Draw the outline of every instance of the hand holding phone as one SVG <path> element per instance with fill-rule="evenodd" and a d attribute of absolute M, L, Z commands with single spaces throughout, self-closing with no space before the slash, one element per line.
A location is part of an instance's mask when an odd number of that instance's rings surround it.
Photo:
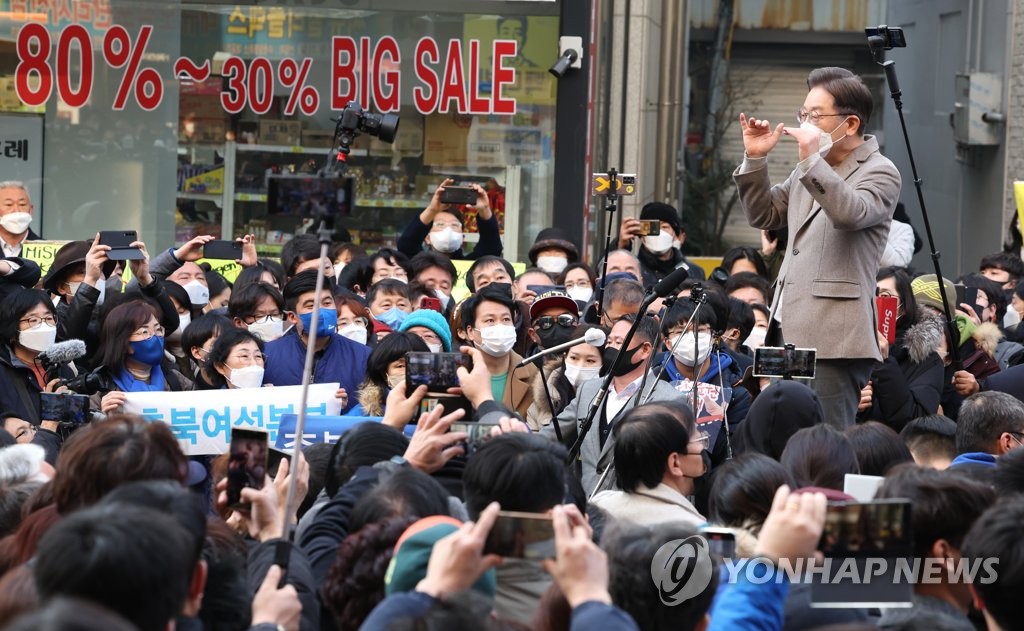
<path fill-rule="evenodd" d="M 142 260 L 146 255 L 137 247 L 131 245 L 139 239 L 135 230 L 112 230 L 99 232 L 99 245 L 105 245 L 111 247 L 107 254 L 107 258 L 111 260 Z"/>
<path fill-rule="evenodd" d="M 242 501 L 241 494 L 243 488 L 262 489 L 265 483 L 269 454 L 269 434 L 263 431 L 232 428 L 231 433 L 227 479 L 227 494 L 228 506 L 232 508 L 244 508 L 248 504 Z"/>
<path fill-rule="evenodd" d="M 440 201 L 445 204 L 462 205 L 475 205 L 477 200 L 477 193 L 475 189 L 470 187 L 445 186 L 440 195 Z"/>
<path fill-rule="evenodd" d="M 206 243 L 203 247 L 203 256 L 208 259 L 229 260 L 234 261 L 241 260 L 243 252 L 241 242 L 222 240 L 213 240 Z"/>
<path fill-rule="evenodd" d="M 552 517 L 546 514 L 509 511 L 501 511 L 488 535 L 484 549 L 485 554 L 495 554 L 502 557 L 510 557 L 536 560 L 556 558 L 555 538 Z"/>

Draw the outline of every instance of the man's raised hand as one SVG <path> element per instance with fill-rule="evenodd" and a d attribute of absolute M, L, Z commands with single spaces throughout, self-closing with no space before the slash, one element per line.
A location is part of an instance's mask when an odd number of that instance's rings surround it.
<path fill-rule="evenodd" d="M 745 155 L 750 158 L 758 158 L 765 157 L 776 145 L 783 134 L 784 124 L 780 122 L 773 130 L 769 121 L 746 117 L 744 113 L 740 113 L 739 117 L 742 133 Z"/>

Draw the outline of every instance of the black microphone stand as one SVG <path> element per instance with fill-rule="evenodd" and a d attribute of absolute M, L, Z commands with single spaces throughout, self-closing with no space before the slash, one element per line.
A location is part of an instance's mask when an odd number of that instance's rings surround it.
<path fill-rule="evenodd" d="M 731 396 L 729 401 L 723 401 L 723 429 L 726 439 L 726 460 L 731 460 L 733 456 L 730 433 L 730 427 L 728 417 L 728 410 L 731 403 Z M 717 331 L 713 341 L 712 351 L 715 355 L 718 363 L 719 386 L 724 398 L 725 386 L 720 354 L 721 336 Z M 709 444 L 709 452 L 715 447 Z M 696 410 L 695 413 L 695 422 L 696 420 Z"/>
<path fill-rule="evenodd" d="M 612 229 L 617 208 L 619 183 L 617 170 L 613 167 L 608 172 L 610 191 L 606 198 L 605 211 L 607 212 L 606 219 L 606 236 L 604 258 L 602 266 L 601 281 L 598 287 L 595 303 L 595 312 L 599 321 L 604 309 L 603 297 L 608 267 L 608 255 L 612 248 Z"/>
<path fill-rule="evenodd" d="M 958 341 L 959 335 L 946 294 L 939 260 L 942 255 L 937 250 L 933 236 L 923 194 L 923 181 L 918 173 L 903 111 L 902 94 L 898 81 L 894 61 L 885 59 L 885 50 L 892 49 L 885 34 L 889 31 L 884 24 L 878 27 L 879 35 L 868 35 L 868 45 L 874 61 L 883 68 L 890 94 L 899 118 L 902 133 L 905 143 L 912 172 L 917 196 L 921 210 L 936 277 L 946 322 L 947 333 L 949 337 L 949 352 L 955 371 L 963 368 Z"/>

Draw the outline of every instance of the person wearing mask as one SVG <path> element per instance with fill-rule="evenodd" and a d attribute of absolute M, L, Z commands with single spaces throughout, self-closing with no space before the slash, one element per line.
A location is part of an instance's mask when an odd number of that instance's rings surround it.
<path fill-rule="evenodd" d="M 155 280 L 171 280 L 186 288 L 194 309 L 204 311 L 210 300 L 210 288 L 203 269 L 195 262 L 202 258 L 204 245 L 216 239 L 209 235 L 199 235 L 177 248 L 170 248 L 155 256 L 148 266 Z M 256 266 L 258 262 L 254 235 L 246 235 L 235 240 L 242 245 L 242 258 L 234 262 L 245 268 Z M 134 287 L 134 279 L 129 284 L 129 288 Z"/>
<path fill-rule="evenodd" d="M 406 370 L 406 354 L 410 352 L 430 352 L 420 336 L 410 333 L 394 333 L 386 337 L 377 344 L 367 359 L 365 376 L 358 389 L 357 404 L 347 412 L 347 416 L 360 416 L 383 417 L 386 409 L 386 402 L 391 391 L 405 382 Z M 401 419 L 406 422 L 412 419 Z"/>
<path fill-rule="evenodd" d="M 98 407 L 106 416 L 120 411 L 125 402 L 125 392 L 186 391 L 192 389 L 193 383 L 178 371 L 166 357 L 164 351 L 165 328 L 161 323 L 159 310 L 148 301 L 133 300 L 114 308 L 105 318 L 100 337 L 100 351 L 95 360 L 103 386 L 94 399 L 98 398 Z"/>
<path fill-rule="evenodd" d="M 245 329 L 231 328 L 216 338 L 205 365 L 205 373 L 211 377 L 211 385 L 215 388 L 229 389 L 262 387 L 265 368 L 264 341 Z"/>
<path fill-rule="evenodd" d="M 284 335 L 284 299 L 280 292 L 271 285 L 260 283 L 252 283 L 231 294 L 228 306 L 228 314 L 236 327 L 247 330 L 258 337 L 264 342 L 270 342 Z"/>
<path fill-rule="evenodd" d="M 366 296 L 368 309 L 375 320 L 384 324 L 392 331 L 397 331 L 404 320 L 413 309 L 411 303 L 407 283 L 394 279 L 384 279 L 371 286 Z"/>
<path fill-rule="evenodd" d="M 603 353 L 603 367 L 613 375 L 604 403 L 598 410 L 591 427 L 583 441 L 579 459 L 575 464 L 575 469 L 588 496 L 595 491 L 613 487 L 615 480 L 613 459 L 614 437 L 612 430 L 620 418 L 637 404 L 638 399 L 657 401 L 677 400 L 680 394 L 667 383 L 648 374 L 642 393 L 640 387 L 645 375 L 646 363 L 654 351 L 654 344 L 658 334 L 658 322 L 650 316 L 641 316 L 641 320 L 628 348 L 616 362 L 626 336 L 636 315 L 627 315 L 615 323 L 610 332 Z M 577 386 L 576 395 L 555 419 L 560 425 L 562 442 L 570 448 L 578 438 L 580 425 L 584 422 L 604 380 L 592 379 Z M 553 440 L 557 439 L 553 424 L 541 428 L 541 434 Z"/>
<path fill-rule="evenodd" d="M 93 241 L 71 241 L 62 246 L 57 252 L 42 282 L 43 289 L 60 298 L 55 304 L 58 317 L 57 340 L 78 339 L 85 341 L 91 350 L 95 349 L 99 326 L 96 308 L 104 303 L 106 288 L 106 280 L 114 271 L 117 263 L 106 258 L 110 246 L 100 245 L 98 233 Z"/>
<path fill-rule="evenodd" d="M 447 177 L 436 190 L 427 207 L 405 227 L 397 241 L 397 249 L 408 257 L 414 257 L 426 248 L 455 260 L 472 260 L 488 255 L 501 256 L 503 249 L 499 223 L 492 211 L 486 190 L 476 184 L 469 185 L 477 194 L 476 202 L 471 208 L 475 211 L 480 240 L 470 253 L 464 251 L 464 218 L 451 204 L 442 203 L 440 199 L 445 187 L 454 185 L 454 180 Z"/>
<path fill-rule="evenodd" d="M 701 308 L 694 322 L 686 328 L 695 310 L 695 302 L 682 298 L 672 306 L 662 319 L 661 328 L 664 345 L 669 354 L 665 359 L 664 371 L 660 378 L 673 385 L 696 381 L 713 385 L 721 389 L 718 401 L 708 397 L 698 402 L 698 420 L 708 422 L 712 420 L 702 418 L 702 412 L 714 417 L 723 414 L 727 416 L 730 434 L 727 435 L 724 424 L 711 439 L 711 450 L 714 463 L 718 465 L 726 460 L 729 449 L 727 443 L 731 438 L 731 433 L 739 430 L 750 408 L 752 398 L 748 390 L 739 384 L 744 376 L 727 352 L 715 348 L 714 339 L 717 323 L 716 311 L 707 307 Z M 687 395 L 687 400 L 692 401 L 692 396 Z M 695 341 L 694 326 L 697 332 Z"/>
<path fill-rule="evenodd" d="M 705 279 L 705 273 L 700 266 L 690 262 L 683 254 L 681 250 L 686 240 L 686 232 L 681 223 L 679 212 L 672 206 L 659 202 L 649 202 L 641 209 L 640 220 L 631 217 L 623 220 L 620 229 L 618 248 L 631 250 L 634 238 L 640 237 L 641 243 L 638 254 L 644 287 L 651 287 L 677 268 L 687 269 L 690 279 L 701 280 Z M 660 225 L 660 233 L 641 236 L 641 220 L 649 221 L 658 220 Z"/>
<path fill-rule="evenodd" d="M 373 331 L 373 320 L 362 299 L 348 290 L 338 287 L 335 292 L 335 301 L 338 314 L 337 333 L 341 336 L 363 345 L 369 345 L 371 340 L 375 341 L 376 337 L 372 335 Z"/>
<path fill-rule="evenodd" d="M 318 311 L 316 354 L 312 374 L 312 383 L 340 383 L 338 396 L 344 412 L 355 406 L 347 393 L 354 392 L 365 375 L 366 361 L 370 353 L 369 348 L 337 334 L 337 311 L 333 296 L 334 281 L 327 277 L 320 296 L 316 295 L 316 271 L 308 270 L 298 274 L 288 281 L 283 292 L 288 319 L 292 327 L 284 336 L 266 345 L 266 365 L 264 383 L 282 386 L 302 384 L 308 336 L 314 311 Z"/>
<path fill-rule="evenodd" d="M 584 343 L 572 347 L 564 354 L 556 354 L 546 359 L 543 368 L 543 375 L 539 374 L 533 384 L 534 401 L 527 413 L 527 423 L 531 429 L 535 431 L 548 424 L 570 403 L 583 383 L 599 378 L 602 367 L 602 352 L 604 345 L 594 346 Z M 599 329 L 607 334 L 606 330 L 595 325 L 581 324 L 572 329 L 569 339 L 583 338 L 590 329 Z M 540 379 L 546 375 L 546 384 Z"/>
<path fill-rule="evenodd" d="M 571 340 L 573 331 L 579 324 L 579 309 L 575 302 L 567 293 L 560 291 L 549 291 L 538 296 L 533 302 L 530 308 L 530 319 L 531 325 L 528 334 L 532 343 L 529 354 L 533 354 L 559 345 Z"/>
<path fill-rule="evenodd" d="M 1024 445 L 1024 403 L 1008 394 L 1000 392 L 980 392 L 965 399 L 958 415 L 955 441 L 958 454 L 950 465 L 950 469 L 982 471 L 996 466 L 997 458 Z"/>
<path fill-rule="evenodd" d="M 596 285 L 596 278 L 593 272 L 587 264 L 580 262 L 568 264 L 563 272 L 556 277 L 555 284 L 564 286 L 569 296 L 576 301 L 582 312 L 593 298 Z"/>
<path fill-rule="evenodd" d="M 207 368 L 207 363 L 214 344 L 220 335 L 237 327 L 225 316 L 210 313 L 201 316 L 191 323 L 183 333 L 181 339 L 181 347 L 189 359 L 190 363 L 190 371 L 184 374 L 192 375 L 195 390 L 217 389 L 213 384 L 214 378 Z"/>
<path fill-rule="evenodd" d="M 0 245 L 2 249 L 3 257 L 20 257 L 23 243 L 27 240 L 37 240 L 41 237 L 32 231 L 30 225 L 33 219 L 33 207 L 28 190 L 22 182 L 16 181 L 5 181 L 0 183 Z"/>
<path fill-rule="evenodd" d="M 409 260 L 410 278 L 421 283 L 434 292 L 436 296 L 442 303 L 442 311 L 445 316 L 450 316 L 453 307 L 452 290 L 458 277 L 458 273 L 450 258 L 435 252 L 423 251 Z"/>
<path fill-rule="evenodd" d="M 232 284 L 218 272 L 211 270 L 205 270 L 203 274 L 210 292 L 210 298 L 204 309 L 206 313 L 217 310 L 223 313 L 226 312 L 232 292 Z"/>
<path fill-rule="evenodd" d="M 568 265 L 579 262 L 578 248 L 568 237 L 564 230 L 553 227 L 541 229 L 528 253 L 531 265 L 540 269 L 549 275 L 556 276 L 565 271 Z"/>
<path fill-rule="evenodd" d="M 518 301 L 528 306 L 531 305 L 536 298 L 537 292 L 552 287 L 553 280 L 551 275 L 538 268 L 526 268 L 514 281 L 512 285 L 513 295 Z"/>
<path fill-rule="evenodd" d="M 420 337 L 427 345 L 430 353 L 451 352 L 451 330 L 443 315 L 434 310 L 426 309 L 420 309 L 412 312 L 404 319 L 399 327 L 398 332 L 410 332 Z"/>
<path fill-rule="evenodd" d="M 517 337 L 515 323 L 516 304 L 502 287 L 485 287 L 465 300 L 461 305 L 460 315 L 463 338 L 481 351 L 483 359 L 491 376 L 491 391 L 493 398 L 524 418 L 533 400 L 530 384 L 537 373 L 537 367 L 531 364 L 516 368 L 522 357 L 513 351 Z"/>

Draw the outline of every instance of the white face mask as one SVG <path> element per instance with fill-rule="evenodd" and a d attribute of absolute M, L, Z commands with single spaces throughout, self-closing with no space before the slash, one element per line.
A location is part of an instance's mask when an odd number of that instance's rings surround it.
<path fill-rule="evenodd" d="M 831 133 L 822 130 L 808 121 L 801 123 L 800 128 L 809 131 L 819 132 L 819 139 L 818 152 L 820 156 L 825 157 L 831 149 L 834 143 Z M 837 130 L 848 118 L 847 116 L 837 127 Z"/>
<path fill-rule="evenodd" d="M 19 211 L 3 215 L 0 219 L 0 225 L 9 232 L 16 235 L 23 233 L 28 230 L 32 220 L 32 215 L 27 212 Z"/>
<path fill-rule="evenodd" d="M 392 390 L 405 381 L 405 372 L 400 374 L 393 375 L 389 374 L 387 377 L 388 387 Z"/>
<path fill-rule="evenodd" d="M 449 253 L 454 252 L 460 248 L 463 242 L 464 236 L 462 232 L 455 232 L 451 227 L 447 227 L 439 231 L 430 233 L 431 245 L 435 250 L 444 253 Z"/>
<path fill-rule="evenodd" d="M 568 265 L 568 260 L 564 257 L 555 255 L 555 256 L 542 255 L 537 257 L 537 267 L 549 274 L 560 274 Z"/>
<path fill-rule="evenodd" d="M 191 316 L 190 312 L 185 314 L 179 314 L 179 326 L 170 334 L 166 336 L 166 341 L 180 341 L 183 332 L 191 322 Z"/>
<path fill-rule="evenodd" d="M 54 344 L 56 338 L 57 330 L 55 326 L 42 322 L 40 325 L 32 329 L 24 330 L 19 332 L 19 344 L 24 347 L 31 350 L 41 352 L 46 350 Z"/>
<path fill-rule="evenodd" d="M 763 346 L 765 342 L 767 332 L 767 328 L 755 327 L 751 331 L 747 338 L 743 341 L 743 345 L 752 350 Z"/>
<path fill-rule="evenodd" d="M 479 333 L 481 338 L 481 343 L 480 347 L 482 351 L 493 357 L 500 357 L 509 353 L 512 349 L 516 342 L 517 336 L 515 327 L 511 325 L 495 325 L 479 329 Z"/>
<path fill-rule="evenodd" d="M 680 340 L 678 335 L 671 340 L 673 351 L 673 357 L 682 364 L 691 367 L 702 365 L 710 354 L 711 350 L 712 334 L 703 332 L 697 334 L 697 346 L 695 350 L 693 336 L 692 332 L 681 334 L 684 339 Z"/>
<path fill-rule="evenodd" d="M 283 334 L 283 321 L 281 318 L 271 317 L 246 325 L 249 332 L 258 337 L 265 342 L 269 342 L 280 338 Z"/>
<path fill-rule="evenodd" d="M 435 344 L 427 343 L 428 350 L 432 353 L 440 353 L 442 350 L 442 344 Z"/>
<path fill-rule="evenodd" d="M 197 280 L 193 280 L 183 286 L 187 293 L 194 309 L 209 303 L 209 288 Z"/>
<path fill-rule="evenodd" d="M 574 388 L 579 388 L 579 385 L 585 381 L 599 377 L 601 367 L 582 367 L 573 365 L 566 363 L 564 373 L 566 378 Z"/>
<path fill-rule="evenodd" d="M 654 254 L 658 255 L 663 254 L 671 249 L 674 237 L 670 232 L 663 230 L 657 235 L 647 236 L 643 238 L 644 247 Z"/>
<path fill-rule="evenodd" d="M 672 245 L 673 249 L 679 249 L 682 247 L 682 243 L 677 239 L 674 239 Z"/>
<path fill-rule="evenodd" d="M 341 273 L 345 267 L 347 263 L 342 262 L 340 263 L 336 263 L 333 265 L 334 275 L 336 280 L 339 278 Z"/>
<path fill-rule="evenodd" d="M 435 289 L 434 292 L 437 298 L 441 301 L 442 305 L 442 309 L 447 309 L 451 299 L 451 296 L 450 296 L 440 289 Z"/>
<path fill-rule="evenodd" d="M 365 326 L 353 323 L 336 329 L 339 335 L 360 344 L 366 345 L 367 341 L 367 330 Z"/>
<path fill-rule="evenodd" d="M 98 297 L 95 304 L 99 306 L 103 304 L 105 298 L 106 284 L 105 280 L 99 280 L 96 287 L 99 293 Z M 82 285 L 82 282 L 69 282 L 69 287 L 70 295 L 72 298 L 77 294 L 78 290 Z"/>
<path fill-rule="evenodd" d="M 229 370 L 229 374 L 228 381 L 237 388 L 255 388 L 262 387 L 262 383 L 264 375 L 264 367 L 255 364 L 245 367 Z"/>
<path fill-rule="evenodd" d="M 578 302 L 588 303 L 593 296 L 593 288 L 586 287 L 575 286 L 566 290 L 569 297 Z"/>

